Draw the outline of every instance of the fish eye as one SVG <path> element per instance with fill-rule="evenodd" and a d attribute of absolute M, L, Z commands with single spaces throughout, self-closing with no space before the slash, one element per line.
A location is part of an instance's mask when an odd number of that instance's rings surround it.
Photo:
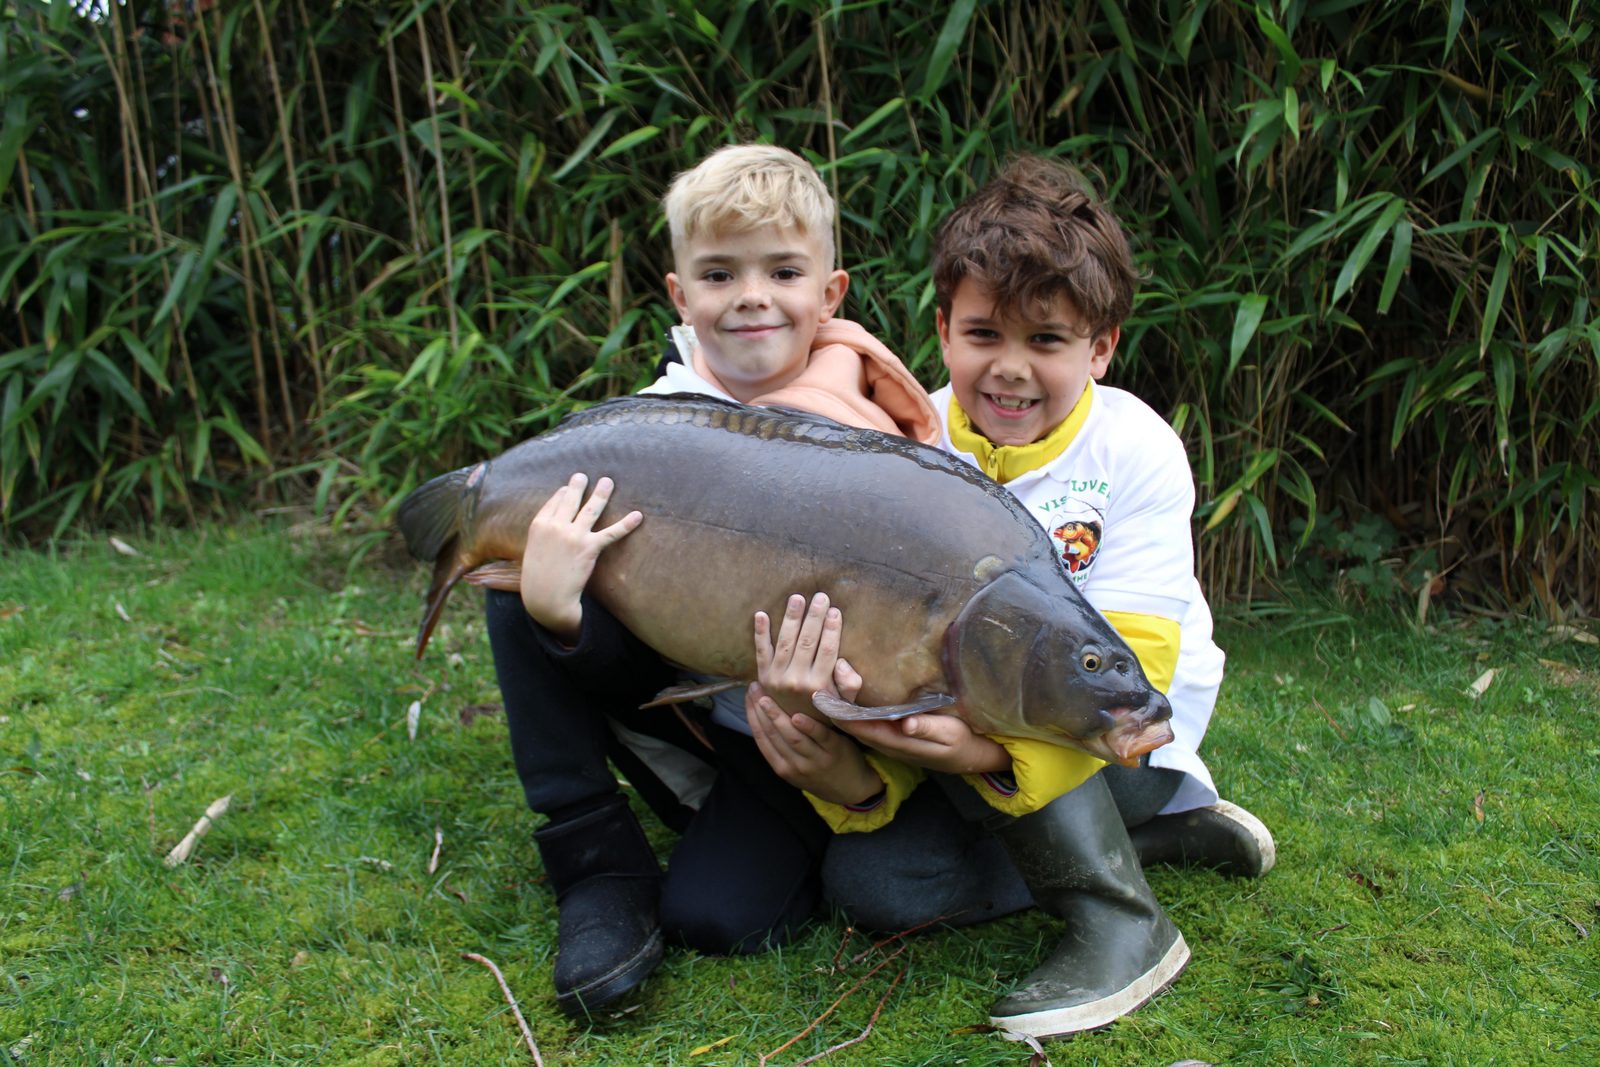
<path fill-rule="evenodd" d="M 1080 662 L 1085 671 L 1092 673 L 1098 672 L 1101 668 L 1102 664 L 1102 658 L 1097 652 L 1091 651 L 1086 651 L 1082 654 Z"/>

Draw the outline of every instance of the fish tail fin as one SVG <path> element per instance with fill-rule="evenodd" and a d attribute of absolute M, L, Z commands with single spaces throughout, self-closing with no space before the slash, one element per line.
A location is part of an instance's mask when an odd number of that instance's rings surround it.
<path fill-rule="evenodd" d="M 396 516 L 396 523 L 414 559 L 435 562 L 423 619 L 418 631 L 416 657 L 420 659 L 439 617 L 449 591 L 470 567 L 460 554 L 464 495 L 473 467 L 447 473 L 431 480 L 411 492 L 401 503 Z"/>
<path fill-rule="evenodd" d="M 511 592 L 521 592 L 521 563 L 508 560 L 491 560 L 466 573 L 464 577 L 468 584 L 479 587 Z"/>
<path fill-rule="evenodd" d="M 456 550 L 457 538 L 452 538 L 445 545 L 437 558 L 426 600 L 425 612 L 418 631 L 415 658 L 420 659 L 441 614 L 445 602 L 451 589 L 470 570 L 470 565 Z"/>
<path fill-rule="evenodd" d="M 396 515 L 396 523 L 414 559 L 430 562 L 437 560 L 447 544 L 460 534 L 463 508 L 463 493 L 472 468 L 465 468 L 438 476 L 412 491 L 401 503 Z"/>

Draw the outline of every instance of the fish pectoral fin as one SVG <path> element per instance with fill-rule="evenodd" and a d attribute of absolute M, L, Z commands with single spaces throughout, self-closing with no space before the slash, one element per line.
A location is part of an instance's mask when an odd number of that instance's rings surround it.
<path fill-rule="evenodd" d="M 896 720 L 915 714 L 934 711 L 956 704 L 955 698 L 946 694 L 932 694 L 908 703 L 876 707 L 869 707 L 855 704 L 823 691 L 817 691 L 812 698 L 813 705 L 831 719 L 847 721 Z"/>
<path fill-rule="evenodd" d="M 640 709 L 644 710 L 690 702 L 724 692 L 745 687 L 748 683 L 735 679 L 720 679 L 701 684 L 687 684 L 672 686 L 662 690 L 650 701 L 640 705 Z"/>
<path fill-rule="evenodd" d="M 517 562 L 506 560 L 491 560 L 468 572 L 463 578 L 470 585 L 510 592 L 521 592 L 521 565 Z"/>

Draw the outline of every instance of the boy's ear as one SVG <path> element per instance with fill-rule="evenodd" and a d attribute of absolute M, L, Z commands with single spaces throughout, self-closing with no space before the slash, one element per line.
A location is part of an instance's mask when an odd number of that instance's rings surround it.
<path fill-rule="evenodd" d="M 1116 347 L 1120 339 L 1120 326 L 1114 326 L 1093 338 L 1089 370 L 1094 380 L 1101 380 L 1107 371 L 1114 355 Z"/>
<path fill-rule="evenodd" d="M 681 323 L 686 326 L 694 325 L 690 320 L 686 294 L 676 274 L 670 272 L 664 276 L 668 294 L 679 314 Z"/>
<path fill-rule="evenodd" d="M 949 324 L 943 308 L 936 308 L 936 329 L 941 349 L 941 356 L 947 359 L 949 347 Z"/>
<path fill-rule="evenodd" d="M 840 268 L 832 272 L 825 283 L 819 324 L 828 322 L 837 312 L 842 303 L 849 285 L 849 274 Z"/>

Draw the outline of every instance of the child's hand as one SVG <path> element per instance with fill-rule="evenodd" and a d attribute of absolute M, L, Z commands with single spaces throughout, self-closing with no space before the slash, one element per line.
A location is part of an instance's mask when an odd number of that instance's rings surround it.
<path fill-rule="evenodd" d="M 755 741 L 775 773 L 786 782 L 828 802 L 846 805 L 860 805 L 883 791 L 884 782 L 867 762 L 860 749 L 841 733 L 812 715 L 786 713 L 756 682 L 746 691 L 746 713 Z"/>
<path fill-rule="evenodd" d="M 599 478 L 587 502 L 582 499 L 588 476 L 577 472 L 548 499 L 531 521 L 521 568 L 521 597 L 528 615 L 562 641 L 573 645 L 579 636 L 582 618 L 581 594 L 602 551 L 636 529 L 643 519 L 642 513 L 634 511 L 601 530 L 593 529 L 612 493 L 613 481 L 606 477 Z"/>
<path fill-rule="evenodd" d="M 1006 749 L 988 737 L 974 733 L 964 721 L 951 715 L 933 714 L 918 714 L 896 721 L 875 720 L 839 722 L 838 727 L 867 745 L 896 759 L 938 772 L 957 774 L 992 772 L 1005 773 L 1011 770 L 1011 758 Z"/>
<path fill-rule="evenodd" d="M 769 699 L 791 715 L 815 716 L 811 696 L 820 689 L 852 700 L 861 687 L 861 676 L 844 660 L 838 658 L 842 628 L 842 613 L 830 605 L 828 595 L 818 592 L 808 604 L 802 595 L 790 595 L 775 643 L 769 637 L 771 622 L 764 611 L 753 616 L 757 681 Z"/>

